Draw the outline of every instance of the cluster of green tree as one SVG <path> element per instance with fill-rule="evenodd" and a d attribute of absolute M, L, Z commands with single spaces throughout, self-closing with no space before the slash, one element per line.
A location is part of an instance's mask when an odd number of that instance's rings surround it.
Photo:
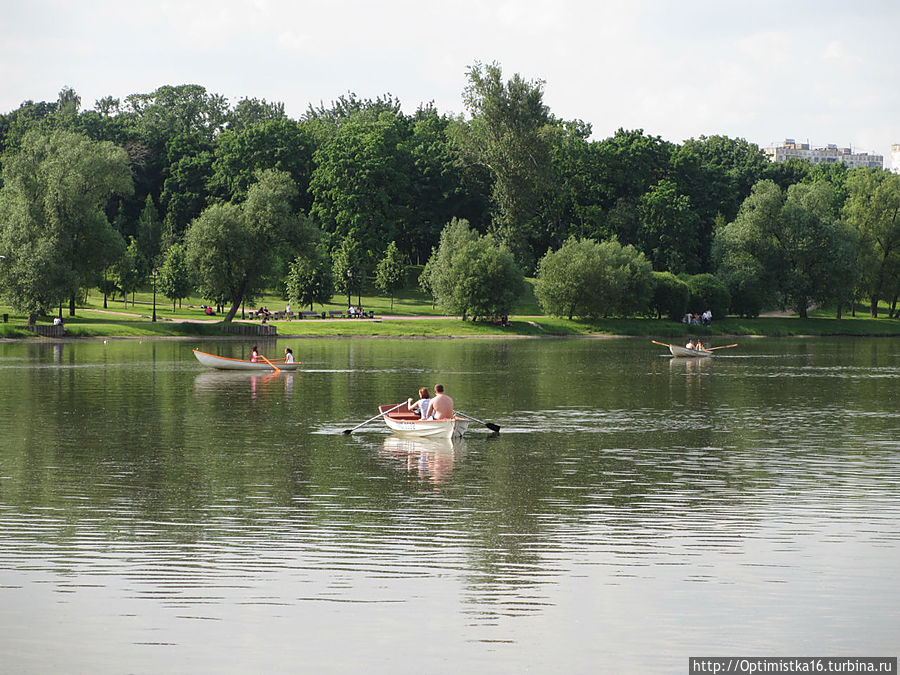
<path fill-rule="evenodd" d="M 715 135 L 674 144 L 633 129 L 593 142 L 588 124 L 555 118 L 543 102 L 543 82 L 504 78 L 499 64 L 474 64 L 462 99 L 468 116 L 447 116 L 427 104 L 406 115 L 392 95 L 364 101 L 351 94 L 290 120 L 281 104 L 246 98 L 235 105 L 197 85 L 169 86 L 122 100 L 106 97 L 87 112 L 74 90 L 64 88 L 56 102 L 27 102 L 0 118 L 0 256 L 0 291 L 11 304 L 35 316 L 67 301 L 72 313 L 79 293 L 93 287 L 125 297 L 151 278 L 174 303 L 196 289 L 213 304 L 230 306 L 227 319 L 264 289 L 278 288 L 300 305 L 329 302 L 335 292 L 351 297 L 370 282 L 391 297 L 405 279 L 407 263 L 427 264 L 420 284 L 448 311 L 464 316 L 500 316 L 508 312 L 525 274 L 537 275 L 537 295 L 547 313 L 589 317 L 649 312 L 673 317 L 700 300 L 694 287 L 716 285 L 715 304 L 724 312 L 753 315 L 772 303 L 790 304 L 803 314 L 811 303 L 843 303 L 866 296 L 876 314 L 879 301 L 888 301 L 894 314 L 900 282 L 900 176 L 877 170 L 846 170 L 840 164 L 814 168 L 800 161 L 772 165 L 757 145 Z"/>

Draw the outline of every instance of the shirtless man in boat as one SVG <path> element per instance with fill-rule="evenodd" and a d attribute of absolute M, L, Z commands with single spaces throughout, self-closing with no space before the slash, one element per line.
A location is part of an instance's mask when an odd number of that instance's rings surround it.
<path fill-rule="evenodd" d="M 438 420 L 443 419 L 449 419 L 453 417 L 454 405 L 452 398 L 444 393 L 443 385 L 438 384 L 434 386 L 435 395 L 430 404 L 430 411 L 434 419 Z"/>

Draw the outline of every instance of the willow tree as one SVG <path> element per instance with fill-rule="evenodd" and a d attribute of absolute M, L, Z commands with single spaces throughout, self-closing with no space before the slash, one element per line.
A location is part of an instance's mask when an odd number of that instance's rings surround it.
<path fill-rule="evenodd" d="M 246 200 L 241 202 L 217 204 L 207 208 L 190 226 L 185 237 L 188 259 L 195 271 L 198 291 L 206 298 L 225 298 L 232 304 L 223 321 L 231 322 L 245 298 L 249 300 L 279 280 L 275 276 L 283 260 L 292 258 L 295 251 L 301 249 L 308 237 L 304 219 L 290 207 L 298 189 L 287 173 L 273 170 L 260 172 L 257 182 L 249 188 Z"/>
<path fill-rule="evenodd" d="M 29 323 L 69 299 L 70 314 L 74 314 L 74 299 L 79 289 L 98 280 L 108 266 L 118 259 L 124 249 L 124 243 L 109 221 L 104 208 L 112 195 L 128 196 L 132 191 L 133 185 L 125 151 L 109 142 L 93 141 L 81 134 L 59 130 L 47 135 L 34 130 L 24 136 L 18 150 L 6 153 L 3 158 L 3 186 L 0 190 L 0 255 L 6 256 L 0 265 L 0 290 L 13 308 L 28 314 Z"/>
<path fill-rule="evenodd" d="M 776 292 L 805 319 L 809 305 L 835 301 L 840 302 L 849 298 L 857 280 L 857 264 L 855 258 L 856 234 L 835 217 L 832 186 L 826 182 L 792 185 L 786 194 L 773 181 L 765 180 L 757 183 L 743 204 L 734 222 L 728 224 L 717 233 L 715 245 L 721 272 L 733 297 L 732 302 L 744 303 L 741 293 L 760 293 L 762 289 Z"/>
<path fill-rule="evenodd" d="M 862 274 L 862 285 L 870 300 L 870 314 L 877 318 L 879 299 L 890 300 L 892 295 L 895 302 L 900 286 L 900 250 L 900 176 L 884 171 L 859 169 L 849 173 L 847 180 L 849 196 L 844 207 L 843 216 L 846 222 L 857 231 L 859 238 L 859 258 Z"/>

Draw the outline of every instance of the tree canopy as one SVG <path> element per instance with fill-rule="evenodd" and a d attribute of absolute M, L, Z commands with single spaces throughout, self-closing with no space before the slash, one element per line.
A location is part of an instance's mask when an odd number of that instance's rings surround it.
<path fill-rule="evenodd" d="M 517 74 L 505 76 L 499 63 L 476 63 L 467 70 L 462 102 L 466 115 L 447 115 L 425 101 L 409 112 L 391 93 L 368 99 L 349 92 L 292 120 L 281 103 L 246 96 L 234 103 L 198 84 L 166 85 L 152 91 L 104 97 L 83 111 L 81 95 L 67 86 L 51 101 L 29 101 L 0 116 L 0 156 L 4 185 L 21 171 L 39 176 L 35 184 L 9 185 L 1 221 L 28 224 L 21 233 L 5 228 L 6 246 L 22 249 L 35 264 L 31 274 L 21 260 L 4 265 L 6 297 L 25 297 L 24 283 L 49 300 L 19 300 L 39 311 L 68 299 L 71 312 L 78 288 L 113 281 L 112 270 L 136 269 L 124 244 L 135 239 L 140 270 L 128 284 L 146 284 L 149 266 L 161 264 L 168 248 L 217 233 L 222 246 L 226 231 L 251 230 L 252 193 L 263 171 L 287 175 L 295 187 L 270 198 L 285 201 L 282 213 L 263 209 L 278 221 L 260 229 L 265 247 L 248 253 L 246 273 L 205 273 L 200 283 L 211 299 L 231 302 L 243 285 L 245 298 L 266 288 L 284 288 L 294 262 L 315 257 L 296 240 L 319 240 L 340 276 L 331 280 L 342 294 L 373 287 L 378 275 L 374 262 L 392 245 L 413 264 L 427 263 L 422 280 L 435 297 L 444 296 L 449 261 L 443 254 L 429 261 L 448 223 L 466 221 L 472 240 L 488 233 L 530 274 L 545 251 L 561 249 L 570 238 L 603 242 L 612 238 L 644 255 L 655 271 L 680 275 L 715 274 L 728 286 L 732 311 L 751 316 L 776 302 L 845 303 L 855 297 L 868 297 L 873 315 L 887 301 L 892 316 L 900 293 L 896 205 L 897 179 L 881 170 L 848 169 L 840 163 L 814 167 L 803 161 L 772 164 L 755 144 L 714 134 L 675 143 L 640 129 L 620 128 L 609 138 L 594 138 L 589 123 L 556 118 L 544 101 L 544 81 Z M 59 227 L 50 227 L 40 195 L 68 161 L 65 153 L 36 149 L 34 138 L 62 138 L 65 133 L 92 143 L 75 152 L 77 171 L 99 171 L 114 152 L 119 167 L 105 180 L 90 182 L 83 196 L 64 181 L 59 186 L 81 217 L 58 216 Z M 820 244 L 838 251 L 846 246 L 847 225 L 852 231 L 854 269 L 817 262 L 815 247 L 801 242 L 821 230 Z M 753 205 L 765 201 L 769 188 L 752 193 L 763 180 L 781 190 L 781 204 L 771 226 L 763 228 Z M 358 247 L 349 266 L 340 262 L 348 236 Z M 71 266 L 52 258 L 59 249 L 73 252 Z M 832 290 L 824 301 L 810 290 L 823 284 Z M 246 264 L 236 250 L 227 257 L 235 266 Z"/>
<path fill-rule="evenodd" d="M 109 221 L 104 209 L 111 195 L 129 195 L 133 188 L 125 152 L 111 143 L 92 141 L 83 135 L 61 130 L 46 135 L 36 130 L 26 134 L 17 150 L 6 153 L 3 158 L 3 186 L 0 190 L 0 253 L 6 257 L 0 268 L 0 289 L 13 308 L 28 313 L 30 322 L 64 300 L 70 300 L 70 310 L 74 313 L 74 298 L 79 288 L 96 284 L 104 269 L 124 252 L 124 243 Z"/>

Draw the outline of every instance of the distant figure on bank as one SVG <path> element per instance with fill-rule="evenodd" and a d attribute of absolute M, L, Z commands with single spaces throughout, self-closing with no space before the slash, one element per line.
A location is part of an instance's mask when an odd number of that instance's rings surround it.
<path fill-rule="evenodd" d="M 438 384 L 434 386 L 435 395 L 431 402 L 431 409 L 433 418 L 437 420 L 442 419 L 449 419 L 453 417 L 454 405 L 452 398 L 445 394 L 443 385 Z"/>
<path fill-rule="evenodd" d="M 431 412 L 431 404 L 432 400 L 428 389 L 424 387 L 418 390 L 419 399 L 414 403 L 410 397 L 407 402 L 407 408 L 411 411 L 418 410 L 421 420 L 429 419 L 429 416 Z"/>

